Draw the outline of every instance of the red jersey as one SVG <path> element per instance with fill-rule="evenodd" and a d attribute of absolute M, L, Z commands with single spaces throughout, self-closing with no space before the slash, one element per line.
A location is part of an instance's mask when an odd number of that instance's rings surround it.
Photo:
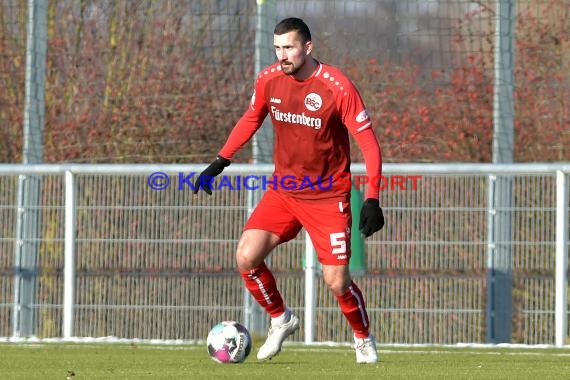
<path fill-rule="evenodd" d="M 306 200 L 329 199 L 346 200 L 350 193 L 350 188 L 347 176 L 350 171 L 350 152 L 349 133 L 356 137 L 360 134 L 367 135 L 367 140 L 356 139 L 363 150 L 369 178 L 380 174 L 381 159 L 379 147 L 371 128 L 371 121 L 358 91 L 350 80 L 337 68 L 320 62 L 310 78 L 300 81 L 289 75 L 284 74 L 278 62 L 261 71 L 256 81 L 250 106 L 236 125 L 219 155 L 231 160 L 236 151 L 248 141 L 261 125 L 266 116 L 270 115 L 275 132 L 274 155 L 275 170 L 271 178 L 267 179 L 270 187 L 291 196 Z M 378 198 L 378 191 L 373 189 L 367 193 L 367 197 Z"/>

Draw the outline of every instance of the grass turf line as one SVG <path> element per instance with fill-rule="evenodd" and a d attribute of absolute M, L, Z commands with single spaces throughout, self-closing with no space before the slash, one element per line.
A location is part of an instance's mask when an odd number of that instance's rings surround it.
<path fill-rule="evenodd" d="M 374 365 L 356 365 L 354 352 L 348 347 L 300 346 L 287 345 L 277 357 L 267 362 L 258 362 L 255 357 L 256 347 L 244 364 L 218 364 L 208 357 L 205 347 L 196 345 L 161 346 L 141 344 L 86 344 L 52 343 L 24 344 L 2 343 L 0 347 L 0 379 L 67 379 L 71 380 L 92 379 L 234 379 L 244 378 L 248 380 L 265 379 L 275 380 L 286 379 L 328 380 L 393 379 L 560 379 L 570 377 L 570 349 L 564 349 L 461 348 L 437 347 L 379 347 L 380 362 Z"/>

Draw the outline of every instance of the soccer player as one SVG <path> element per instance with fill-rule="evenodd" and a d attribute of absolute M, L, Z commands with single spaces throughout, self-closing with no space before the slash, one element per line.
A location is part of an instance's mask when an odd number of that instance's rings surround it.
<path fill-rule="evenodd" d="M 350 156 L 349 133 L 356 140 L 363 154 L 368 178 L 380 178 L 382 161 L 380 148 L 371 125 L 371 121 L 358 91 L 350 80 L 338 69 L 315 59 L 312 55 L 313 46 L 309 27 L 300 18 L 286 18 L 277 24 L 274 31 L 274 45 L 277 62 L 259 72 L 249 107 L 234 127 L 217 157 L 197 178 L 194 193 L 201 188 L 211 195 L 212 180 L 229 165 L 235 153 L 250 140 L 269 113 L 275 132 L 274 160 L 275 168 L 270 185 L 246 223 L 236 251 L 237 266 L 247 289 L 272 318 L 267 339 L 257 353 L 258 360 L 269 360 L 280 352 L 283 341 L 299 328 L 299 319 L 286 305 L 277 287 L 275 277 L 263 261 L 275 247 L 296 237 L 302 227 L 306 229 L 316 250 L 318 259 L 322 266 L 324 281 L 336 297 L 342 312 L 353 330 L 357 363 L 374 363 L 378 361 L 375 339 L 369 330 L 369 320 L 363 295 L 349 273 L 351 223 L 350 186 L 346 186 L 346 177 L 350 171 Z M 384 226 L 384 216 L 379 204 L 378 186 L 368 186 L 361 212 L 360 231 L 366 238 Z"/>

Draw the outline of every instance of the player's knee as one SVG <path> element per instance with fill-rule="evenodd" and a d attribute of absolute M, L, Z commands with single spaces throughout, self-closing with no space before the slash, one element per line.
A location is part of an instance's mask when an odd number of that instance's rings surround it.
<path fill-rule="evenodd" d="M 244 271 L 249 271 L 255 268 L 255 266 L 253 260 L 248 256 L 244 254 L 244 252 L 238 249 L 236 253 L 236 263 L 239 270 Z"/>
<path fill-rule="evenodd" d="M 330 279 L 326 281 L 327 285 L 334 295 L 341 295 L 345 293 L 348 289 L 350 285 L 350 281 L 346 281 L 346 279 L 342 277 L 338 276 L 340 277 Z"/>
<path fill-rule="evenodd" d="M 248 271 L 256 268 L 263 263 L 265 259 L 273 249 L 273 248 L 279 244 L 279 238 L 271 233 L 266 231 L 258 230 L 247 230 L 242 235 L 238 244 L 236 252 L 236 262 L 239 270 Z"/>
<path fill-rule="evenodd" d="M 323 277 L 326 284 L 333 294 L 338 296 L 344 294 L 348 289 L 352 281 L 351 278 L 350 273 L 347 266 L 339 266 L 323 265 Z"/>
<path fill-rule="evenodd" d="M 254 269 L 258 267 L 263 261 L 263 255 L 256 253 L 254 248 L 244 243 L 242 245 L 241 241 L 236 252 L 236 263 L 239 270 L 244 271 L 249 271 Z"/>

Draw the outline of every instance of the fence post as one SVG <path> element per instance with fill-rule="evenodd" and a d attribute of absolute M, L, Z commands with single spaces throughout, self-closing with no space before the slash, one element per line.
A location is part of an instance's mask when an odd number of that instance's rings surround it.
<path fill-rule="evenodd" d="M 513 283 L 512 274 L 512 180 L 509 176 L 499 175 L 501 176 L 490 175 L 489 180 L 489 193 L 488 198 L 489 206 L 487 277 L 487 343 L 510 343 L 512 334 L 512 289 Z"/>
<path fill-rule="evenodd" d="M 568 187 L 568 176 L 562 171 L 558 170 L 556 174 L 556 251 L 555 284 L 555 345 L 560 348 L 565 344 L 565 340 L 567 335 L 568 301 L 568 283 L 567 279 L 568 259 L 568 204 L 569 200 Z"/>
<path fill-rule="evenodd" d="M 510 343 L 512 335 L 512 192 L 512 178 L 507 175 L 492 176 L 489 185 L 489 200 L 490 204 L 489 245 L 487 293 L 487 342 L 492 343 Z M 493 164 L 513 163 L 514 128 L 514 42 L 515 0 L 499 0 L 496 5 L 495 64 L 493 122 L 494 120 L 493 151 Z"/>
<path fill-rule="evenodd" d="M 74 317 L 75 287 L 75 263 L 76 225 L 76 196 L 75 175 L 69 170 L 65 172 L 65 221 L 64 226 L 65 230 L 64 241 L 64 290 L 63 313 L 63 332 L 62 330 L 63 339 L 69 339 L 73 333 Z"/>
<path fill-rule="evenodd" d="M 254 75 L 256 76 L 266 67 L 272 64 L 275 60 L 275 52 L 273 46 L 273 32 L 276 21 L 276 0 L 257 0 L 257 10 L 256 25 L 254 67 L 255 71 Z M 273 163 L 273 150 L 274 142 L 273 128 L 269 117 L 266 117 L 261 127 L 252 138 L 252 151 L 254 163 Z"/>
<path fill-rule="evenodd" d="M 271 64 L 274 59 L 273 40 L 273 30 L 276 11 L 276 0 L 257 0 L 256 28 L 255 41 L 255 55 L 254 59 L 255 69 L 255 77 L 265 67 Z M 261 127 L 253 137 L 252 142 L 252 164 L 273 163 L 273 130 L 270 119 L 267 116 Z M 265 311 L 260 307 L 246 289 L 244 289 L 244 322 L 249 330 L 256 335 L 261 335 L 266 333 L 267 327 L 267 319 Z M 260 190 L 249 191 L 248 198 L 248 209 L 252 211 L 259 201 L 261 194 Z"/>
<path fill-rule="evenodd" d="M 304 315 L 305 321 L 305 337 L 304 341 L 306 344 L 310 344 L 314 342 L 314 329 L 316 325 L 315 308 L 316 310 L 316 288 L 315 284 L 316 280 L 317 264 L 315 250 L 308 232 L 305 232 L 305 263 L 304 267 L 305 275 L 305 311 Z"/>
<path fill-rule="evenodd" d="M 36 335 L 37 271 L 41 233 L 41 214 L 40 209 L 42 178 L 38 175 L 25 175 L 21 174 L 19 180 L 17 239 L 15 256 L 16 270 L 14 288 L 14 294 L 15 304 L 13 318 L 13 336 L 31 336 Z M 44 97 L 45 85 L 45 65 L 47 53 L 47 1 L 28 0 L 27 33 L 25 87 L 24 121 L 23 126 L 23 164 L 41 163 L 43 159 L 43 134 L 45 107 Z"/>

